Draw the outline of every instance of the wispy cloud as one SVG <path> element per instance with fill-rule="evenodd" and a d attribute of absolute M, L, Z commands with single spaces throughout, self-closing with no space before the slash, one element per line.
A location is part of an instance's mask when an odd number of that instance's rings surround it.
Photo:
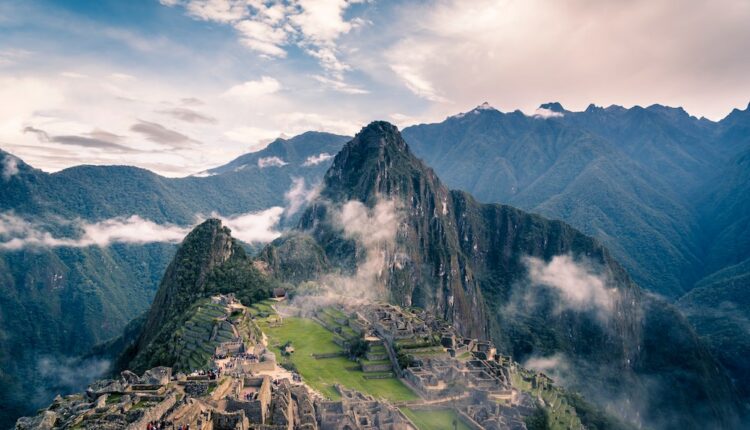
<path fill-rule="evenodd" d="M 211 215 L 222 220 L 223 224 L 230 228 L 234 237 L 247 243 L 267 243 L 279 237 L 281 233 L 278 229 L 278 224 L 284 211 L 284 207 L 272 207 L 262 211 L 251 213 L 224 217 L 217 214 Z"/>
<path fill-rule="evenodd" d="M 285 194 L 285 199 L 287 202 L 286 213 L 285 211 L 286 216 L 290 216 L 296 213 L 305 205 L 313 201 L 319 194 L 320 190 L 320 186 L 315 186 L 307 187 L 304 178 L 293 178 L 293 182 L 291 188 Z"/>
<path fill-rule="evenodd" d="M 547 108 L 537 108 L 532 115 L 533 117 L 545 119 L 552 118 L 557 118 L 565 116 L 562 112 L 557 112 Z"/>
<path fill-rule="evenodd" d="M 24 133 L 31 133 L 37 136 L 38 140 L 42 142 L 51 142 L 66 145 L 71 145 L 86 148 L 103 149 L 121 152 L 132 152 L 135 150 L 120 143 L 124 137 L 102 130 L 96 129 L 83 135 L 66 135 L 52 136 L 44 130 L 30 126 L 24 127 Z"/>
<path fill-rule="evenodd" d="M 196 142 L 187 136 L 181 133 L 154 122 L 139 120 L 136 124 L 132 125 L 130 129 L 135 132 L 142 134 L 147 139 L 153 142 L 175 148 L 182 148 L 194 145 Z"/>
<path fill-rule="evenodd" d="M 529 277 L 532 285 L 545 286 L 557 291 L 560 295 L 559 309 L 572 309 L 576 311 L 586 311 L 591 310 L 595 311 L 601 316 L 606 318 L 611 313 L 618 295 L 617 290 L 609 285 L 607 277 L 594 271 L 589 265 L 583 262 L 576 262 L 571 255 L 556 255 L 548 263 L 536 257 L 529 257 L 525 259 Z"/>
<path fill-rule="evenodd" d="M 324 70 L 341 82 L 343 72 L 350 69 L 349 65 L 340 60 L 336 44 L 338 37 L 367 22 L 359 18 L 346 19 L 344 14 L 352 4 L 361 2 L 357 0 L 300 0 L 289 2 L 277 0 L 265 2 L 249 2 L 242 0 L 195 0 L 173 1 L 161 2 L 169 7 L 180 5 L 185 8 L 187 14 L 197 19 L 232 26 L 237 33 L 239 40 L 245 47 L 257 52 L 262 56 L 281 58 L 287 57 L 287 49 L 291 46 L 297 46 L 319 61 Z"/>
<path fill-rule="evenodd" d="M 279 91 L 282 87 L 279 81 L 272 77 L 267 76 L 263 76 L 258 80 L 247 81 L 229 88 L 224 94 L 224 96 L 247 100 L 248 101 L 254 101 L 255 98 L 275 93 Z"/>
<path fill-rule="evenodd" d="M 262 169 L 269 167 L 281 167 L 290 164 L 279 157 L 275 156 L 270 157 L 263 157 L 258 159 L 257 163 L 258 167 Z"/>
<path fill-rule="evenodd" d="M 306 158 L 302 165 L 306 167 L 313 166 L 320 164 L 333 158 L 334 155 L 324 152 L 317 155 L 313 155 Z"/>
<path fill-rule="evenodd" d="M 8 181 L 14 176 L 19 173 L 18 164 L 18 158 L 8 154 L 3 157 L 2 163 L 2 167 L 0 176 L 2 177 L 3 181 Z"/>
<path fill-rule="evenodd" d="M 191 109 L 180 107 L 173 108 L 160 110 L 158 112 L 189 123 L 215 124 L 218 120 L 216 118 L 206 115 Z"/>

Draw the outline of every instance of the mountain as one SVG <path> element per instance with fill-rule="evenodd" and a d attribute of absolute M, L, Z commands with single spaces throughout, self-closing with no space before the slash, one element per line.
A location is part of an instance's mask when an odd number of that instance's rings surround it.
<path fill-rule="evenodd" d="M 399 305 L 420 307 L 448 320 L 464 335 L 489 338 L 518 361 L 548 360 L 558 362 L 551 370 L 567 369 L 566 385 L 627 417 L 657 428 L 703 428 L 707 426 L 731 426 L 739 408 L 736 395 L 728 378 L 676 308 L 642 291 L 602 245 L 561 221 L 553 221 L 504 205 L 479 203 L 468 193 L 446 189 L 436 174 L 414 155 L 396 128 L 388 123 L 375 122 L 367 126 L 337 154 L 325 177 L 320 195 L 303 214 L 296 234 L 275 240 L 263 254 L 269 267 L 276 268 L 276 274 L 299 273 L 286 267 L 302 267 L 293 257 L 323 254 L 324 264 L 307 274 L 312 280 L 321 276 L 317 269 L 355 277 L 355 282 L 345 283 L 354 296 L 361 295 L 362 271 L 370 268 L 371 256 L 382 256 L 385 267 L 373 273 L 376 283 L 364 286 L 366 292 L 385 284 L 388 299 Z M 390 218 L 382 202 L 390 202 L 398 214 L 394 248 L 385 240 L 373 242 L 367 238 L 386 228 L 377 223 Z M 349 235 L 352 219 L 365 237 L 358 240 Z M 311 240 L 315 243 L 305 252 L 298 248 Z"/>
<path fill-rule="evenodd" d="M 730 369 L 740 391 L 746 392 L 748 369 L 744 365 L 750 333 L 734 311 L 721 315 L 721 309 L 742 309 L 745 294 L 750 243 L 749 229 L 750 197 L 750 104 L 745 110 L 735 109 L 724 119 L 717 122 L 692 117 L 682 109 L 658 105 L 626 109 L 617 105 L 604 108 L 591 105 L 583 112 L 567 111 L 558 102 L 541 105 L 538 115 L 527 116 L 518 111 L 505 114 L 485 104 L 464 114 L 452 116 L 440 123 L 419 125 L 403 130 L 406 141 L 450 186 L 469 191 L 482 201 L 504 203 L 566 222 L 603 242 L 640 286 L 678 302 L 724 366 Z M 731 333 L 724 323 L 734 325 Z"/>
<path fill-rule="evenodd" d="M 273 287 L 278 285 L 258 268 L 239 243 L 231 235 L 231 231 L 216 219 L 209 219 L 197 227 L 186 237 L 166 271 L 156 295 L 144 319 L 139 334 L 119 359 L 119 367 L 141 371 L 160 365 L 173 366 L 178 360 L 175 342 L 181 327 L 196 310 L 196 301 L 215 294 L 231 292 L 244 303 L 251 304 L 269 297 Z"/>
<path fill-rule="evenodd" d="M 73 392 L 82 386 L 68 384 L 61 375 L 74 374 L 82 369 L 74 358 L 85 353 L 94 345 L 119 335 L 127 323 L 147 309 L 153 298 L 165 269 L 174 255 L 175 245 L 167 243 L 69 247 L 31 246 L 12 249 L 0 246 L 0 377 L 6 388 L 0 391 L 0 428 L 10 427 L 17 417 L 49 402 L 56 392 Z M 309 185 L 319 181 L 331 161 L 320 153 L 336 153 L 348 138 L 327 133 L 311 132 L 289 139 L 278 139 L 261 151 L 245 156 L 202 177 L 166 178 L 143 169 L 124 166 L 79 166 L 48 174 L 30 166 L 11 154 L 0 152 L 0 245 L 17 233 L 71 237 L 80 233 L 80 224 L 127 218 L 136 215 L 159 224 L 190 225 L 215 212 L 225 216 L 250 212 L 284 205 L 284 193 L 290 189 L 294 178 L 304 178 Z M 259 160 L 278 157 L 283 163 L 264 165 Z"/>
<path fill-rule="evenodd" d="M 404 136 L 416 153 L 437 171 L 450 186 L 469 191 L 483 202 L 501 202 L 565 221 L 604 242 L 640 284 L 663 295 L 676 297 L 687 291 L 700 276 L 700 245 L 690 238 L 698 229 L 690 199 L 682 192 L 697 187 L 696 182 L 710 175 L 716 158 L 708 137 L 711 127 L 688 116 L 684 111 L 674 112 L 658 106 L 627 109 L 612 106 L 606 109 L 591 107 L 583 112 L 567 112 L 558 103 L 540 106 L 554 115 L 543 117 L 525 115 L 519 111 L 505 113 L 486 107 L 452 117 L 441 123 L 415 126 L 404 129 Z"/>

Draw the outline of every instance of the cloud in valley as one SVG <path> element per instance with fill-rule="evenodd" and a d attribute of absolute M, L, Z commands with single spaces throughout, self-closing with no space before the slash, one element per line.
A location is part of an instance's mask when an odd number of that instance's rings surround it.
<path fill-rule="evenodd" d="M 159 224 L 136 215 L 128 217 L 119 217 L 96 222 L 90 222 L 79 220 L 59 222 L 53 224 L 28 220 L 14 214 L 6 212 L 0 214 L 0 250 L 15 251 L 26 249 L 68 247 L 77 248 L 94 246 L 105 247 L 115 243 L 138 244 L 157 243 L 179 243 L 198 224 L 204 220 L 206 216 L 196 216 L 196 223 L 191 226 L 181 226 L 173 224 Z M 270 242 L 281 234 L 277 227 L 284 211 L 283 207 L 273 207 L 262 211 L 225 216 L 215 213 L 210 216 L 218 218 L 232 230 L 234 237 L 248 243 L 263 243 Z M 54 227 L 67 227 L 77 234 L 64 236 L 53 234 Z"/>
<path fill-rule="evenodd" d="M 334 155 L 329 154 L 325 152 L 317 155 L 310 156 L 306 158 L 302 165 L 306 167 L 313 166 L 320 164 L 334 157 Z"/>
<path fill-rule="evenodd" d="M 246 243 L 267 243 L 279 237 L 281 233 L 278 229 L 278 224 L 284 211 L 284 207 L 270 207 L 272 208 L 257 212 L 230 216 L 226 217 L 215 214 L 211 215 L 220 219 L 224 225 L 230 228 L 232 232 L 232 236 Z"/>
<path fill-rule="evenodd" d="M 617 290 L 609 287 L 606 276 L 595 273 L 586 263 L 577 262 L 569 255 L 556 255 L 548 263 L 536 257 L 527 257 L 525 261 L 530 282 L 534 285 L 545 286 L 558 292 L 561 299 L 558 305 L 559 309 L 571 309 L 577 311 L 593 310 L 602 316 L 609 314 L 614 307 L 617 296 Z"/>
<path fill-rule="evenodd" d="M 18 159 L 12 155 L 6 154 L 2 161 L 2 165 L 0 171 L 0 175 L 4 181 L 8 181 L 14 176 L 19 173 L 18 164 Z"/>
<path fill-rule="evenodd" d="M 537 108 L 532 115 L 533 117 L 545 119 L 562 117 L 565 115 L 561 112 L 557 112 L 546 108 Z"/>
<path fill-rule="evenodd" d="M 360 250 L 355 273 L 350 275 L 336 274 L 327 274 L 321 278 L 320 282 L 332 297 L 337 300 L 344 296 L 355 299 L 372 300 L 383 300 L 387 298 L 387 292 L 382 277 L 387 268 L 389 257 L 396 253 L 396 237 L 399 226 L 402 221 L 402 215 L 395 201 L 389 200 L 379 200 L 373 208 L 369 208 L 360 201 L 353 200 L 346 203 L 332 213 L 331 220 L 336 227 L 341 229 L 344 237 L 348 239 L 354 240 Z"/>
<path fill-rule="evenodd" d="M 289 164 L 289 163 L 280 158 L 281 157 L 272 156 L 270 157 L 263 157 L 258 159 L 257 163 L 258 167 L 262 169 L 268 167 L 282 167 Z"/>
<path fill-rule="evenodd" d="M 320 186 L 315 186 L 307 187 L 304 178 L 293 178 L 291 189 L 285 193 L 285 198 L 287 202 L 287 206 L 285 210 L 286 216 L 290 216 L 296 213 L 305 205 L 313 201 L 319 194 L 320 190 Z"/>

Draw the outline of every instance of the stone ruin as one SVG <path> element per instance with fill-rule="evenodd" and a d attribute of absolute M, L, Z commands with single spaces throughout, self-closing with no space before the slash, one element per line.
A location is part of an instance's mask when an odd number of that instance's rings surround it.
<path fill-rule="evenodd" d="M 402 430 L 413 429 L 407 419 L 394 407 L 387 403 L 376 400 L 372 397 L 358 392 L 346 389 L 340 386 L 335 386 L 341 394 L 341 400 L 336 402 L 328 401 L 320 402 L 318 412 L 321 430 L 352 430 L 356 429 L 369 430 L 379 429 L 384 430 Z"/>
<path fill-rule="evenodd" d="M 51 406 L 35 417 L 20 418 L 16 424 L 16 430 L 37 430 L 58 428 L 96 429 L 107 430 L 130 429 L 142 429 L 151 420 L 158 419 L 177 403 L 176 393 L 168 388 L 172 375 L 171 368 L 159 367 L 147 371 L 140 377 L 129 371 L 122 372 L 120 378 L 99 380 L 91 384 L 83 394 L 56 397 Z"/>

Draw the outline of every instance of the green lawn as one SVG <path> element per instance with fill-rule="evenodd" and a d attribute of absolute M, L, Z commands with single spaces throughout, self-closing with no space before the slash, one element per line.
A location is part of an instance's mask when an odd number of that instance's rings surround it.
<path fill-rule="evenodd" d="M 378 398 L 385 398 L 392 401 L 399 401 L 417 399 L 416 395 L 397 378 L 364 380 L 362 370 L 351 370 L 357 363 L 342 357 L 315 360 L 312 356 L 313 353 L 322 354 L 338 352 L 342 349 L 332 341 L 334 334 L 312 320 L 294 317 L 284 318 L 282 326 L 278 327 L 270 327 L 264 322 L 258 323 L 269 338 L 271 346 L 277 357 L 281 357 L 280 346 L 290 340 L 296 350 L 289 360 L 293 363 L 308 384 L 333 400 L 340 398 L 333 385 L 337 383 L 348 388 L 357 390 Z"/>
<path fill-rule="evenodd" d="M 401 408 L 401 411 L 421 430 L 453 430 L 453 421 L 457 420 L 457 430 L 470 430 L 470 428 L 460 419 L 455 411 L 447 409 L 443 410 L 425 411 L 406 408 Z"/>

